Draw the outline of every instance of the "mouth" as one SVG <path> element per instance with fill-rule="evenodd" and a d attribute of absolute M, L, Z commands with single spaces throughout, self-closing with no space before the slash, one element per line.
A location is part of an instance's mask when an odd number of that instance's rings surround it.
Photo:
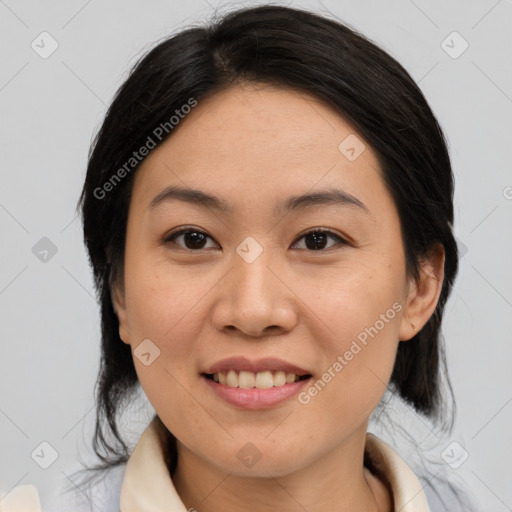
<path fill-rule="evenodd" d="M 202 380 L 212 392 L 215 400 L 219 399 L 228 405 L 243 409 L 265 409 L 279 405 L 290 399 L 297 394 L 313 380 L 313 374 L 307 370 L 283 359 L 271 358 L 251 360 L 241 356 L 224 359 L 205 369 L 200 375 Z"/>
<path fill-rule="evenodd" d="M 236 357 L 223 360 L 215 364 L 200 374 L 202 380 L 214 394 L 224 402 L 236 407 L 246 409 L 260 409 L 269 408 L 280 404 L 294 396 L 309 383 L 314 376 L 306 370 L 300 367 L 279 359 L 270 358 L 252 361 L 242 357 Z"/>
<path fill-rule="evenodd" d="M 282 370 L 272 372 L 268 370 L 260 372 L 253 372 L 242 370 L 227 370 L 229 371 L 218 372 L 210 374 L 202 373 L 204 377 L 215 382 L 232 388 L 249 389 L 268 389 L 274 387 L 280 387 L 313 377 L 309 374 L 298 375 L 292 372 L 286 372 Z"/>

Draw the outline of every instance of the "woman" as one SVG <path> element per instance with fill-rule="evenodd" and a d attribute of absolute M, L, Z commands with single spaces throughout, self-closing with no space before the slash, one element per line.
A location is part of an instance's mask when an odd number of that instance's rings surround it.
<path fill-rule="evenodd" d="M 86 242 L 102 307 L 102 362 L 98 381 L 95 450 L 109 469 L 104 495 L 88 493 L 89 507 L 100 499 L 104 510 L 138 511 L 161 510 L 235 510 L 428 511 L 442 505 L 390 446 L 366 429 L 387 388 L 432 421 L 441 421 L 445 407 L 440 382 L 444 358 L 440 328 L 444 309 L 457 272 L 457 248 L 453 235 L 453 178 L 444 136 L 422 93 L 401 65 L 362 35 L 335 21 L 289 7 L 265 6 L 234 11 L 205 28 L 189 28 L 161 42 L 137 63 L 115 98 L 94 143 L 80 202 Z M 115 418 L 140 384 L 156 413 L 132 452 L 124 442 Z M 116 446 L 108 441 L 108 432 L 116 437 Z"/>

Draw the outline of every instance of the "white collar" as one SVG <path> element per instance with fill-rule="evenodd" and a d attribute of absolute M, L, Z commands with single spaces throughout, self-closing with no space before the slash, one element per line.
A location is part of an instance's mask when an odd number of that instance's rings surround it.
<path fill-rule="evenodd" d="M 121 489 L 120 502 L 120 512 L 160 512 L 164 510 L 172 512 L 188 512 L 174 486 L 163 454 L 164 440 L 158 420 L 156 416 L 143 433 L 127 463 Z M 394 503 L 394 510 L 402 512 L 430 512 L 428 504 L 420 482 L 408 466 L 389 445 L 374 435 L 367 432 L 365 450 L 379 472 L 385 476 L 392 490 Z"/>

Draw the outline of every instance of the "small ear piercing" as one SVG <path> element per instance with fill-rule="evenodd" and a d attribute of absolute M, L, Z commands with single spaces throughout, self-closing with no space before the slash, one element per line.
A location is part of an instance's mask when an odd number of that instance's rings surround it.
<path fill-rule="evenodd" d="M 417 330 L 416 326 L 412 323 L 411 324 L 412 328 L 415 333 Z"/>

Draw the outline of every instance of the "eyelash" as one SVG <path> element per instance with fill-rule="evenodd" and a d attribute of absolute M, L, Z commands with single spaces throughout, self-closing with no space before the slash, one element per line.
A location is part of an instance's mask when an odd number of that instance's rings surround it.
<path fill-rule="evenodd" d="M 324 233 L 334 238 L 338 239 L 339 243 L 325 249 L 312 250 L 302 249 L 311 252 L 325 252 L 331 249 L 337 245 L 350 245 L 349 242 L 332 231 L 328 229 L 320 228 L 312 228 L 297 238 L 293 245 L 296 245 L 298 241 L 310 234 L 317 233 Z M 173 240 L 179 236 L 193 232 L 205 235 L 212 240 L 214 239 L 203 231 L 192 227 L 188 227 L 167 235 L 163 240 L 164 244 L 174 243 Z M 209 249 L 190 249 L 185 247 L 179 246 L 181 249 L 192 252 L 199 252 L 203 250 L 207 250 Z"/>

